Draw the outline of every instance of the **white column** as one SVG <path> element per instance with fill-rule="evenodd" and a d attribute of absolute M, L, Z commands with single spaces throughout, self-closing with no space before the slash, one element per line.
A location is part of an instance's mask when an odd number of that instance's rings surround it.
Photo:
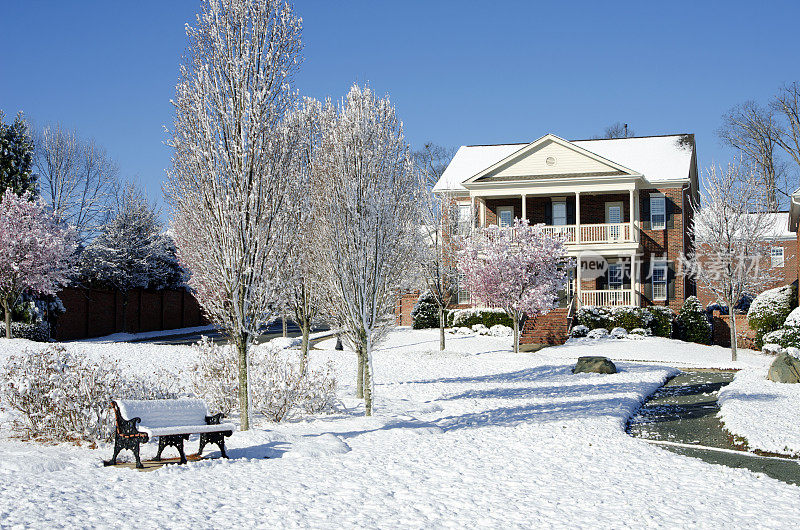
<path fill-rule="evenodd" d="M 581 215 L 580 210 L 580 192 L 576 191 L 575 194 L 576 205 L 575 208 L 576 223 L 575 228 L 575 243 L 580 245 L 581 241 L 580 218 Z"/>
<path fill-rule="evenodd" d="M 471 196 L 471 217 L 472 215 L 471 224 L 473 229 L 478 228 L 478 226 L 476 226 L 478 223 L 477 206 L 477 199 L 475 196 Z"/>
<path fill-rule="evenodd" d="M 522 194 L 521 197 L 522 203 L 521 212 L 522 218 L 523 220 L 527 220 L 526 201 L 526 194 Z"/>
<path fill-rule="evenodd" d="M 631 279 L 630 283 L 631 287 L 631 304 L 635 306 L 639 305 L 638 301 L 636 298 L 637 288 L 636 290 L 637 285 L 635 279 L 639 277 L 636 274 L 636 251 L 632 251 L 630 258 L 630 273 Z"/>
<path fill-rule="evenodd" d="M 579 252 L 577 258 L 576 264 L 577 262 L 576 275 L 576 289 L 575 289 L 577 300 L 577 304 L 579 308 L 581 305 L 581 255 Z"/>
<path fill-rule="evenodd" d="M 630 189 L 629 192 L 629 241 L 635 241 L 634 230 L 634 190 Z"/>

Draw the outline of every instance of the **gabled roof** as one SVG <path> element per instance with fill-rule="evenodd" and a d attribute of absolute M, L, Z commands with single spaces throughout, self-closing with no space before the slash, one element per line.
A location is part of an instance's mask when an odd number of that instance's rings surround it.
<path fill-rule="evenodd" d="M 654 184 L 667 181 L 689 180 L 693 154 L 693 148 L 679 143 L 685 135 L 673 135 L 600 140 L 581 140 L 568 142 L 552 135 L 547 135 L 532 143 L 465 146 L 461 146 L 435 186 L 433 191 L 466 191 L 462 183 L 505 160 L 518 152 L 551 136 L 612 163 L 642 175 L 646 181 Z"/>

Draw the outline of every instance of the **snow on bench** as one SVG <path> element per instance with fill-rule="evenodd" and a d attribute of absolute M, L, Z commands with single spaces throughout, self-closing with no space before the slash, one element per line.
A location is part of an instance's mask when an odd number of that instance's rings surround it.
<path fill-rule="evenodd" d="M 200 434 L 199 455 L 206 444 L 216 444 L 220 449 L 222 457 L 227 458 L 224 441 L 224 436 L 230 436 L 236 427 L 230 423 L 221 423 L 224 414 L 209 416 L 205 402 L 200 399 L 128 400 L 117 400 L 111 402 L 116 418 L 114 453 L 108 465 L 116 464 L 117 456 L 122 449 L 129 449 L 134 453 L 137 468 L 142 468 L 139 453 L 139 445 L 154 437 L 159 437 L 159 448 L 155 460 L 159 461 L 163 450 L 168 446 L 175 446 L 179 453 L 181 463 L 186 463 L 183 444 L 191 434 Z"/>

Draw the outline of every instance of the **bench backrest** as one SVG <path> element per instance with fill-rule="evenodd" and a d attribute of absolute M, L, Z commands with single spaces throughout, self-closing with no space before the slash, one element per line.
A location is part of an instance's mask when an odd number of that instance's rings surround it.
<path fill-rule="evenodd" d="M 205 418 L 208 414 L 205 402 L 201 399 L 175 399 L 153 400 L 119 400 L 115 400 L 119 408 L 121 416 L 127 420 L 136 417 L 141 418 L 141 425 L 155 428 L 188 425 L 205 425 Z"/>

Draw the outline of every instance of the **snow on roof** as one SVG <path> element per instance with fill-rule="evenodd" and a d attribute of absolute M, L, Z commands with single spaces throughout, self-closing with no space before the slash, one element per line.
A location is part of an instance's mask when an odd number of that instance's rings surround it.
<path fill-rule="evenodd" d="M 642 174 L 647 181 L 654 183 L 673 180 L 689 179 L 693 150 L 678 143 L 682 135 L 639 137 L 617 139 L 593 140 L 578 140 L 571 143 L 595 154 Z M 435 186 L 433 191 L 464 191 L 463 182 L 483 170 L 504 159 L 529 144 L 501 144 L 491 145 L 461 146 Z"/>
<path fill-rule="evenodd" d="M 769 238 L 773 238 L 779 240 L 796 240 L 796 234 L 789 230 L 789 212 L 778 212 L 773 214 L 769 214 L 770 229 L 766 236 Z M 701 241 L 703 238 L 703 226 L 698 222 L 696 237 Z M 703 218 L 695 218 L 700 222 Z M 755 214 L 747 214 L 750 215 L 757 215 Z"/>

